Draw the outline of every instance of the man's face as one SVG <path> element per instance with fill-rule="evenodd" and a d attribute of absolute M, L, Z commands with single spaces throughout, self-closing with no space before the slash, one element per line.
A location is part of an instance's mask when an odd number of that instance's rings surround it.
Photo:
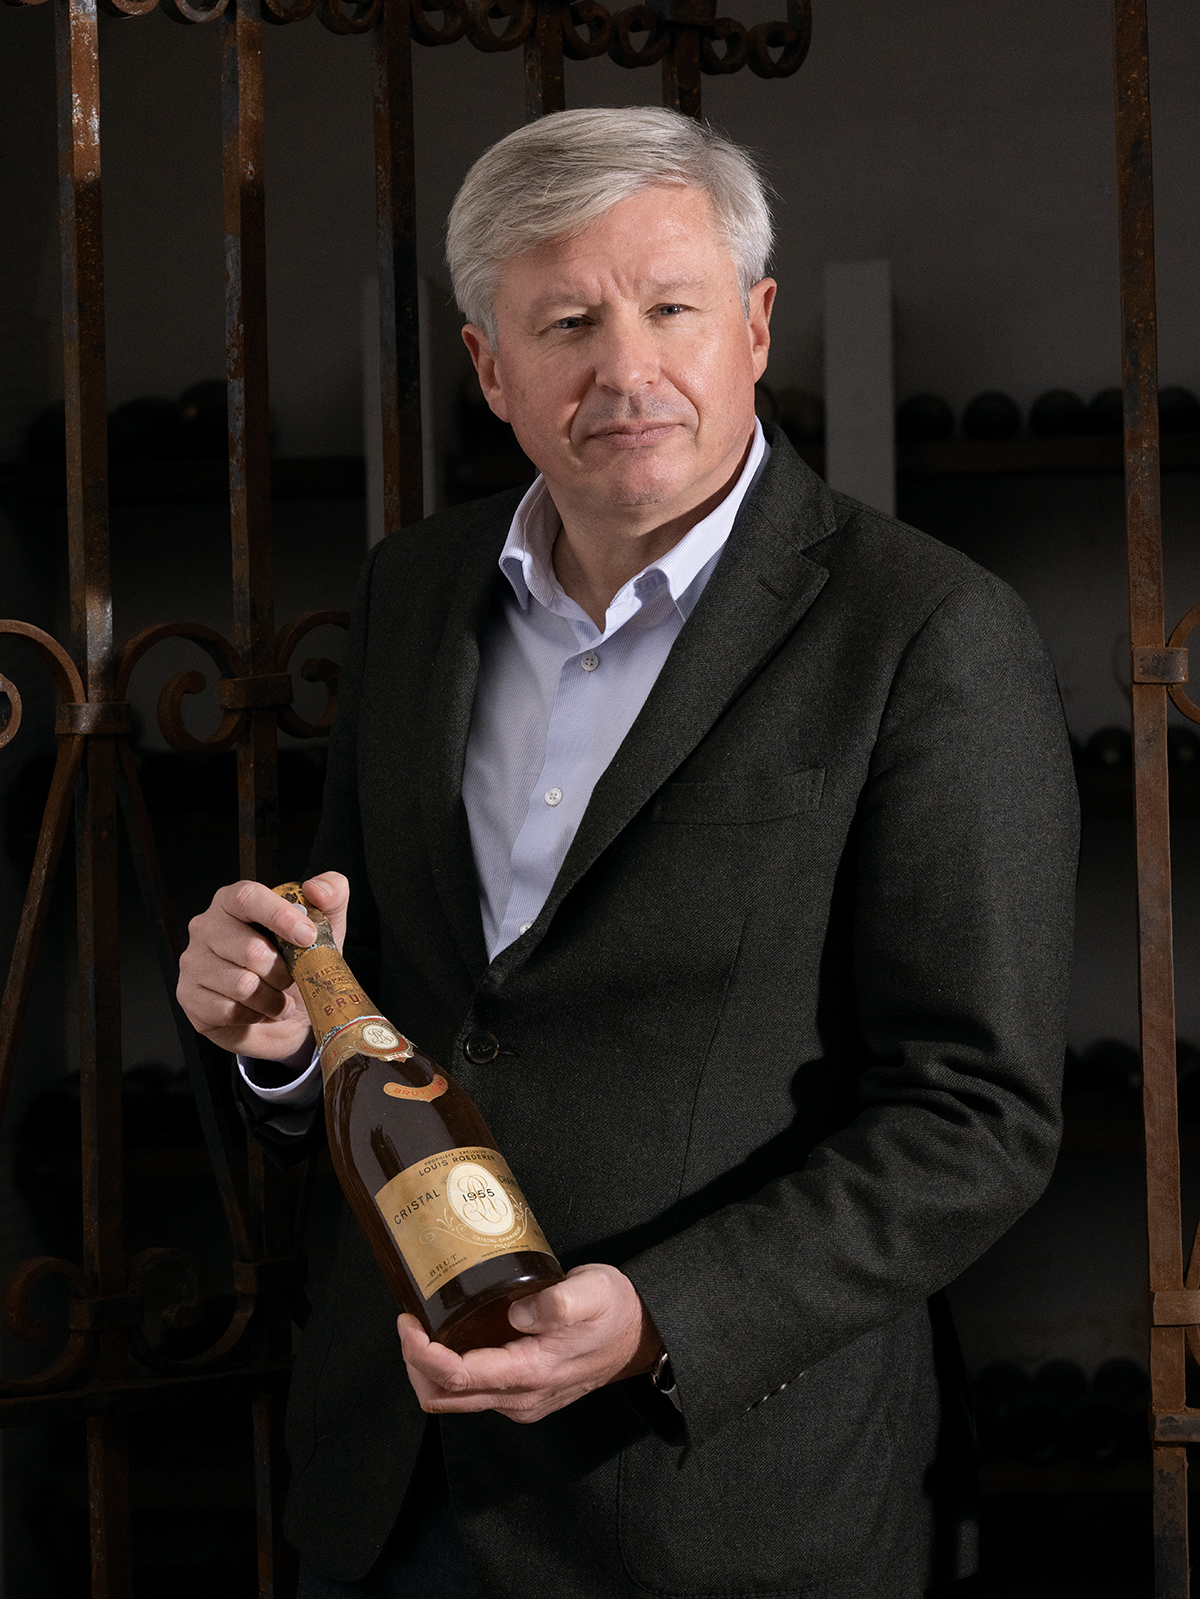
<path fill-rule="evenodd" d="M 717 231 L 706 194 L 695 189 L 661 185 L 622 201 L 578 236 L 549 243 L 510 261 L 500 276 L 495 308 L 496 348 L 477 327 L 463 330 L 487 400 L 497 415 L 511 423 L 521 446 L 545 477 L 563 519 L 616 517 L 649 527 L 683 516 L 726 487 L 740 466 L 754 427 L 754 385 L 766 367 L 774 283 L 764 279 L 751 291 L 749 318 L 741 302 L 734 262 Z"/>

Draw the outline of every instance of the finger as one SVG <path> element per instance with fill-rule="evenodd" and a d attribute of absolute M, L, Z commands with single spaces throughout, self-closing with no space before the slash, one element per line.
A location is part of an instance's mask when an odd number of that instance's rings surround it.
<path fill-rule="evenodd" d="M 249 880 L 243 880 L 218 890 L 212 905 L 239 921 L 251 925 L 259 925 L 288 942 L 303 948 L 309 947 L 316 939 L 316 928 L 298 907 L 276 894 L 263 884 Z"/>
<path fill-rule="evenodd" d="M 344 943 L 349 897 L 349 883 L 347 878 L 339 872 L 331 871 L 321 873 L 302 884 L 302 891 L 307 899 L 328 917 L 339 950 Z"/>
<path fill-rule="evenodd" d="M 347 878 L 339 872 L 329 871 L 310 878 L 301 885 L 304 896 L 326 915 L 347 909 L 349 897 L 349 883 Z"/>
<path fill-rule="evenodd" d="M 204 976 L 194 985 L 201 995 L 226 1002 L 250 1013 L 253 1021 L 290 1019 L 302 1009 L 294 986 L 282 992 L 249 971 L 223 962 L 210 964 Z"/>

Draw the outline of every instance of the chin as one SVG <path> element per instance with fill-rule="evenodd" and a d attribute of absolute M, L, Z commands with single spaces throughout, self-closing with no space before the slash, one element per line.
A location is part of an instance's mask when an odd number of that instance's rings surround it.
<path fill-rule="evenodd" d="M 598 485 L 612 504 L 633 509 L 675 501 L 686 492 L 688 478 L 686 473 L 670 469 L 666 463 L 647 463 L 635 466 L 631 463 L 622 470 L 608 470 Z"/>

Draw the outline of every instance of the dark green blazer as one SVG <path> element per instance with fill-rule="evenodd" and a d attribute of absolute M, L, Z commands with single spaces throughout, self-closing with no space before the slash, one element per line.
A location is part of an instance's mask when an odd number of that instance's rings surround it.
<path fill-rule="evenodd" d="M 687 1429 L 673 1441 L 645 1421 L 630 1385 L 603 1390 L 528 1428 L 491 1414 L 442 1421 L 447 1469 L 465 1540 L 486 1589 L 498 1599 L 600 1599 L 604 1596 L 905 1596 L 954 1571 L 962 1548 L 967 1459 L 928 1302 L 1020 1216 L 1045 1185 L 1056 1155 L 1077 830 L 1075 788 L 1052 670 L 1023 606 L 1002 582 L 933 540 L 826 489 L 776 431 L 770 460 L 645 705 L 595 792 L 548 901 L 530 930 L 488 965 L 461 785 L 483 627 L 502 590 L 496 563 L 518 496 L 462 506 L 384 541 L 366 564 L 351 636 L 314 868 L 344 870 L 353 885 L 347 956 L 382 1009 L 454 1072 L 479 1104 L 564 1264 L 609 1260 L 631 1276 L 670 1349 Z M 345 1581 L 365 1573 L 388 1538 L 423 1432 L 394 1331 L 396 1307 L 357 1227 L 347 1215 L 333 1279 L 305 1334 L 291 1393 L 289 1534 L 315 1569 Z M 501 1043 L 492 1064 L 470 1064 L 462 1041 L 481 1027 Z"/>

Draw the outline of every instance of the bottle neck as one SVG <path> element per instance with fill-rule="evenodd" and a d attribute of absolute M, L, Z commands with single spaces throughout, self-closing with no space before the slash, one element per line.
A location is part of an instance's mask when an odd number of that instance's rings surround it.
<path fill-rule="evenodd" d="M 376 1009 L 337 948 L 329 920 L 305 899 L 297 883 L 288 883 L 273 890 L 302 909 L 318 931 L 315 944 L 302 949 L 272 934 L 284 962 L 295 981 L 311 1021 L 326 1080 L 350 1054 L 368 1054 L 392 1061 L 407 1060 L 415 1053 L 413 1044 L 398 1033 Z"/>
<path fill-rule="evenodd" d="M 296 982 L 312 1024 L 315 1040 L 325 1064 L 329 1052 L 327 1047 L 336 1033 L 356 1022 L 383 1019 L 333 944 L 331 935 L 327 945 L 324 940 L 325 929 L 320 930 L 316 944 L 305 950 L 295 949 L 286 950 L 283 957 Z"/>

